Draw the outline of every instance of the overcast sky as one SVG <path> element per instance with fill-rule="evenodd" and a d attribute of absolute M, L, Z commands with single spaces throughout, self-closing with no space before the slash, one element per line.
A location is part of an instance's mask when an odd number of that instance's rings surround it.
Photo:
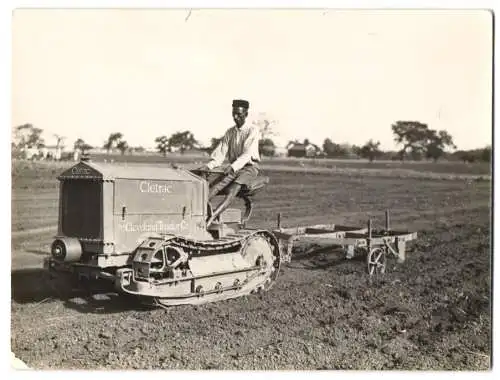
<path fill-rule="evenodd" d="M 491 144 L 492 82 L 492 16 L 484 11 L 418 11 L 194 10 L 190 13 L 181 10 L 16 10 L 13 17 L 13 126 L 30 123 L 45 130 L 46 141 L 52 143 L 51 134 L 56 133 L 66 136 L 70 145 L 79 137 L 91 144 L 101 146 L 111 132 L 122 132 L 131 146 L 154 146 L 154 138 L 163 134 L 169 135 L 176 131 L 191 130 L 201 142 L 206 143 L 232 126 L 231 102 L 234 97 L 250 100 L 252 116 L 264 112 L 277 121 L 278 143 L 284 144 L 289 140 L 307 138 L 320 145 L 327 136 L 337 143 L 362 144 L 372 137 L 380 141 L 384 149 L 395 149 L 390 125 L 397 120 L 416 120 L 426 123 L 433 129 L 446 129 L 453 137 L 459 149 L 469 149 Z"/>

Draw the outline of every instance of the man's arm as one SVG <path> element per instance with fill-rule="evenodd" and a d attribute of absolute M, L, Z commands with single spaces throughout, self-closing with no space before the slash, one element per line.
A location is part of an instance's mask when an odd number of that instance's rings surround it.
<path fill-rule="evenodd" d="M 253 127 L 247 139 L 244 144 L 242 153 L 231 165 L 234 171 L 236 172 L 245 166 L 249 162 L 250 162 L 253 156 L 258 157 L 258 146 L 260 134 L 260 130 L 257 127 Z"/>
<path fill-rule="evenodd" d="M 206 165 L 209 170 L 211 170 L 216 167 L 222 165 L 226 156 L 228 149 L 228 138 L 227 133 L 226 133 L 221 140 L 212 153 L 210 157 L 211 161 Z"/>

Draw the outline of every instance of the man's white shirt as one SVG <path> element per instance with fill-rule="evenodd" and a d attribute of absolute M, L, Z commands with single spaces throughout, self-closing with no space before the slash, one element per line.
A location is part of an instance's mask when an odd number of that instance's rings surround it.
<path fill-rule="evenodd" d="M 236 172 L 242 168 L 248 163 L 252 163 L 253 161 L 260 162 L 259 148 L 260 130 L 258 126 L 246 122 L 239 130 L 237 126 L 229 128 L 218 145 L 211 154 L 211 160 L 207 165 L 209 169 L 212 169 L 223 164 L 224 160 L 226 159 L 230 162 L 233 169 Z"/>

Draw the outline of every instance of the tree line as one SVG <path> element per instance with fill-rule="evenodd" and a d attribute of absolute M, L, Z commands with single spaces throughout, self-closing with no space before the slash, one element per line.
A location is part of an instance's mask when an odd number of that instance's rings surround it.
<path fill-rule="evenodd" d="M 452 136 L 447 131 L 443 130 L 438 131 L 429 128 L 428 125 L 417 121 L 398 121 L 391 125 L 391 128 L 396 144 L 402 148 L 397 151 L 393 151 L 385 152 L 380 149 L 380 142 L 372 139 L 368 140 L 364 145 L 360 146 L 352 145 L 350 148 L 345 145 L 334 144 L 330 139 L 325 139 L 323 146 L 323 151 L 326 156 L 331 157 L 346 157 L 352 154 L 359 157 L 368 159 L 372 161 L 379 158 L 405 160 L 409 159 L 412 160 L 431 159 L 436 161 L 446 155 L 446 149 L 456 149 Z"/>
<path fill-rule="evenodd" d="M 451 158 L 469 162 L 482 161 L 491 162 L 491 146 L 472 150 L 457 150 L 452 137 L 447 131 L 430 129 L 428 125 L 417 121 L 397 121 L 391 125 L 394 140 L 400 149 L 396 151 L 383 151 L 380 147 L 380 141 L 370 139 L 362 146 L 335 143 L 329 138 L 325 139 L 321 147 L 313 144 L 307 139 L 301 142 L 297 140 L 289 141 L 287 147 L 288 153 L 293 149 L 304 149 L 303 157 L 361 158 L 371 161 L 379 159 L 402 160 L 419 160 L 426 159 L 436 161 L 442 158 Z M 186 130 L 176 132 L 169 136 L 161 135 L 154 139 L 155 148 L 158 153 L 165 156 L 175 151 L 183 154 L 188 151 L 195 150 L 211 153 L 221 140 L 222 136 L 211 138 L 209 146 L 202 146 L 191 131 Z M 25 124 L 15 128 L 15 134 L 12 144 L 13 151 L 25 148 L 40 148 L 45 146 L 45 141 L 42 136 L 43 130 L 30 124 Z M 259 151 L 264 156 L 275 156 L 277 148 L 273 140 L 276 121 L 263 114 L 254 123 L 260 130 Z M 142 147 L 131 147 L 121 132 L 113 132 L 109 136 L 100 148 L 104 149 L 108 154 L 117 149 L 122 155 L 129 153 L 140 153 L 146 150 Z M 73 145 L 73 150 L 83 154 L 96 147 L 86 143 L 82 138 L 78 138 Z M 58 148 L 66 138 L 55 134 Z"/>

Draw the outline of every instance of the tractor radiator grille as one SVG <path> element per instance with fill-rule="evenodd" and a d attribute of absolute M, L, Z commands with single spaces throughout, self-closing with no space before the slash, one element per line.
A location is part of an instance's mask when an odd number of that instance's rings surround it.
<path fill-rule="evenodd" d="M 102 183 L 94 181 L 76 180 L 68 180 L 63 182 L 62 193 L 62 231 L 64 235 L 72 237 L 87 238 L 101 238 Z"/>

